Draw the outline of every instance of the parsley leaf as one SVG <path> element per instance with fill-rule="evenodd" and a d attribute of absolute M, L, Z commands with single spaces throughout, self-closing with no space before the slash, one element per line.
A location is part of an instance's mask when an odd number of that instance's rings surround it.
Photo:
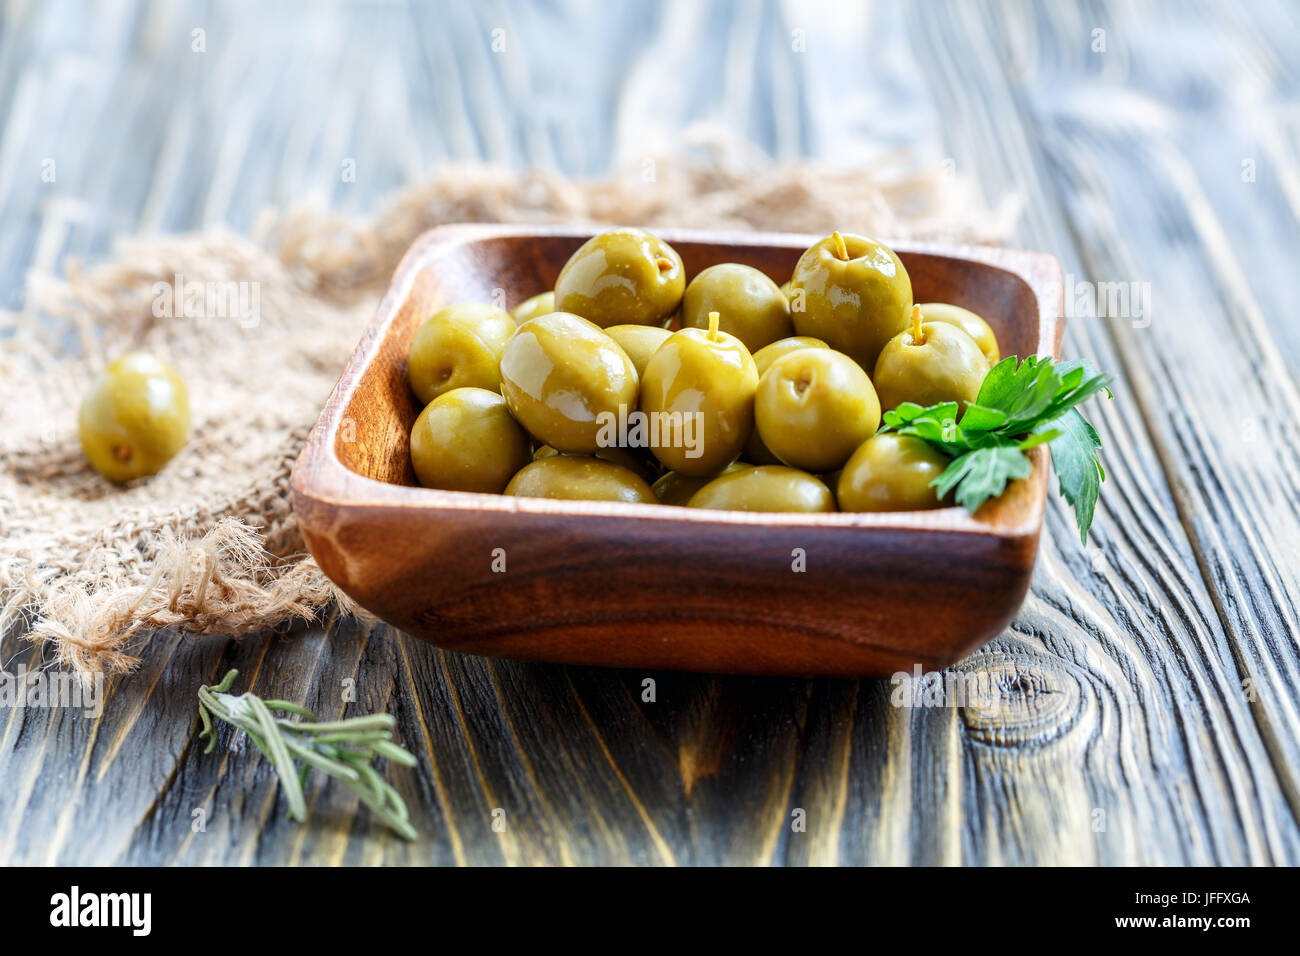
<path fill-rule="evenodd" d="M 975 403 L 968 403 L 959 420 L 958 404 L 951 402 L 925 407 L 907 402 L 884 414 L 882 430 L 920 438 L 953 458 L 947 469 L 931 483 L 941 498 L 953 492 L 956 502 L 973 513 L 989 498 L 1001 494 L 1009 480 L 1027 477 L 1033 469 L 1026 452 L 1037 445 L 1049 444 L 1062 495 L 1074 509 L 1082 540 L 1085 544 L 1104 474 L 1099 458 L 1101 445 L 1097 434 L 1075 406 L 1104 391 L 1110 397 L 1109 378 L 1085 358 L 1057 363 L 1049 357 L 1031 356 L 1022 361 L 1011 355 L 987 372 Z"/>
<path fill-rule="evenodd" d="M 1013 429 L 1038 419 L 1050 406 L 1063 384 L 1051 360 L 1031 356 L 1017 366 L 1014 355 L 1002 361 L 986 376 L 975 404 L 1002 411 L 1007 418 L 1001 427 Z"/>
<path fill-rule="evenodd" d="M 932 483 L 941 498 L 956 489 L 955 498 L 958 504 L 973 513 L 988 499 L 1001 494 L 1009 480 L 1026 477 L 1032 472 L 1032 462 L 1015 444 L 981 448 L 967 452 L 954 459 L 945 470 Z"/>
<path fill-rule="evenodd" d="M 894 409 L 884 413 L 883 418 L 887 424 L 897 426 L 913 422 L 920 418 L 929 418 L 937 420 L 949 418 L 955 419 L 959 410 L 957 402 L 950 402 L 931 406 L 927 408 L 911 402 L 903 402 Z"/>
<path fill-rule="evenodd" d="M 1050 441 L 1053 466 L 1059 481 L 1060 493 L 1074 508 L 1082 542 L 1086 544 L 1087 534 L 1092 521 L 1101 483 L 1106 477 L 1098 457 L 1102 445 L 1095 430 L 1076 408 L 1071 408 L 1058 419 L 1040 426 L 1040 430 L 1058 432 L 1057 436 Z"/>
<path fill-rule="evenodd" d="M 961 422 L 962 428 L 965 433 L 996 430 L 1005 424 L 1007 420 L 1007 415 L 1004 411 L 975 403 L 968 406 Z"/>
<path fill-rule="evenodd" d="M 951 456 L 960 455 L 968 446 L 963 430 L 957 423 L 958 406 L 954 401 L 925 408 L 912 403 L 904 403 L 883 415 L 886 429 L 896 428 L 900 434 L 916 436 L 932 444 Z"/>

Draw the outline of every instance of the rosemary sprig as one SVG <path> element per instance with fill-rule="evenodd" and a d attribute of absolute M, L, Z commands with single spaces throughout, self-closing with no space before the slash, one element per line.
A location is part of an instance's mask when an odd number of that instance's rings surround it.
<path fill-rule="evenodd" d="M 301 821 L 306 819 L 306 805 L 303 788 L 308 771 L 313 767 L 335 777 L 356 794 L 379 819 L 407 840 L 417 837 L 401 795 L 369 765 L 377 756 L 408 766 L 416 766 L 416 759 L 391 738 L 396 721 L 390 714 L 360 716 L 332 722 L 316 722 L 309 710 L 284 700 L 264 700 L 251 692 L 236 696 L 227 693 L 239 672 L 232 668 L 218 684 L 200 687 L 198 708 L 202 726 L 199 739 L 208 739 L 204 753 L 211 753 L 217 741 L 212 716 L 244 731 L 274 767 L 289 805 L 289 818 Z M 303 718 L 297 721 L 274 715 L 271 711 L 280 711 Z"/>

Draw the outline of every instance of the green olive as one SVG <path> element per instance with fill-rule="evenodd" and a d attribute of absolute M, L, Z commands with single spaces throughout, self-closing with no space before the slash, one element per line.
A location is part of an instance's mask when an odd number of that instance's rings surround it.
<path fill-rule="evenodd" d="M 777 465 L 769 465 L 742 469 L 724 474 L 714 479 L 694 494 L 689 501 L 689 507 L 758 512 L 829 512 L 835 510 L 835 502 L 828 487 L 816 477 L 798 469 Z"/>
<path fill-rule="evenodd" d="M 836 484 L 837 498 L 841 510 L 847 512 L 875 512 L 924 510 L 945 506 L 930 483 L 948 467 L 949 458 L 919 438 L 886 432 L 869 439 L 856 450 L 845 466 Z"/>
<path fill-rule="evenodd" d="M 93 380 L 80 406 L 78 419 L 80 443 L 88 461 L 102 476 L 119 483 L 157 473 L 186 444 L 190 426 L 190 411 L 186 386 L 175 369 L 169 364 L 147 353 L 133 351 L 108 364 Z"/>
<path fill-rule="evenodd" d="M 558 310 L 578 315 L 602 327 L 620 324 L 664 325 L 681 304 L 685 286 L 685 271 L 679 255 L 666 242 L 641 229 L 619 228 L 595 236 L 582 245 L 565 264 L 556 282 L 555 305 Z"/>
<path fill-rule="evenodd" d="M 673 334 L 666 329 L 656 326 L 630 325 L 614 325 L 605 329 L 606 334 L 615 340 L 633 362 L 639 376 L 643 376 L 650 357 Z"/>
<path fill-rule="evenodd" d="M 752 267 L 736 263 L 723 263 L 706 268 L 695 277 L 686 288 L 682 305 L 681 326 L 707 329 L 709 312 L 718 311 L 721 317 L 720 329 L 738 337 L 752 353 L 780 339 L 793 335 L 794 331 L 787 299 L 776 284 L 767 275 Z"/>
<path fill-rule="evenodd" d="M 773 362 L 784 355 L 802 348 L 830 348 L 822 340 L 810 337 L 792 336 L 775 341 L 756 352 L 753 356 L 760 379 Z M 780 460 L 764 443 L 756 427 L 751 433 L 741 456 L 746 460 L 754 464 L 779 464 Z"/>
<path fill-rule="evenodd" d="M 665 467 L 690 477 L 714 476 L 739 456 L 753 428 L 754 396 L 759 378 L 751 355 L 739 338 L 717 330 L 718 315 L 715 311 L 711 331 L 691 328 L 676 332 L 654 354 L 646 368 L 641 391 L 641 407 L 651 419 L 651 449 Z"/>
<path fill-rule="evenodd" d="M 594 453 L 593 457 L 621 466 L 635 473 L 648 483 L 653 483 L 658 477 L 657 470 L 635 452 L 623 447 L 613 446 L 609 447 L 599 447 Z M 543 445 L 532 454 L 533 461 L 564 453 L 560 452 L 550 445 Z"/>
<path fill-rule="evenodd" d="M 448 490 L 493 493 L 501 493 L 513 475 L 530 460 L 530 438 L 511 416 L 500 393 L 476 387 L 462 387 L 443 393 L 426 406 L 415 421 L 410 438 L 410 450 L 413 467 L 421 484 L 426 487 Z"/>
<path fill-rule="evenodd" d="M 548 314 L 555 311 L 555 291 L 547 291 L 531 297 L 522 302 L 512 310 L 511 315 L 517 326 L 525 322 L 540 315 Z"/>
<path fill-rule="evenodd" d="M 957 326 L 967 333 L 978 345 L 988 361 L 990 367 L 997 364 L 1001 357 L 999 344 L 991 327 L 981 316 L 967 309 L 954 305 L 943 303 L 924 303 L 920 305 L 923 322 L 941 322 Z"/>
<path fill-rule="evenodd" d="M 658 502 L 649 484 L 633 471 L 615 464 L 588 456 L 559 454 L 536 460 L 525 466 L 511 479 L 504 492 L 511 496 L 579 500 L 603 500 L 654 504 Z"/>
<path fill-rule="evenodd" d="M 879 356 L 873 378 L 882 408 L 887 411 L 907 401 L 925 406 L 946 402 L 956 402 L 963 413 L 966 403 L 976 401 L 984 378 L 989 369 L 988 361 L 974 340 L 957 326 L 941 322 L 925 323 L 920 322 L 921 309 L 913 309 L 913 328 L 892 338 Z"/>
<path fill-rule="evenodd" d="M 826 348 L 808 348 L 790 352 L 774 361 L 762 376 L 755 400 L 756 427 L 766 447 L 787 465 L 815 472 L 828 472 L 841 467 L 859 445 L 874 434 L 880 424 L 881 406 L 868 375 L 848 355 Z"/>
<path fill-rule="evenodd" d="M 503 310 L 484 303 L 460 303 L 435 312 L 418 330 L 412 343 L 408 361 L 408 376 L 412 389 L 420 401 L 426 405 L 441 394 L 460 387 L 477 387 L 498 392 L 500 385 L 498 366 L 505 345 L 515 330 L 514 320 Z"/>
<path fill-rule="evenodd" d="M 890 339 L 907 327 L 913 302 L 910 278 L 900 259 L 881 243 L 858 235 L 834 233 L 806 250 L 798 261 L 791 282 L 792 316 L 798 335 L 822 338 L 829 346 L 850 356 L 866 370 L 872 369 L 881 350 Z M 796 308 L 799 294 L 803 293 L 802 309 Z"/>
<path fill-rule="evenodd" d="M 830 349 L 826 342 L 816 338 L 803 336 L 791 336 L 771 343 L 753 354 L 754 361 L 760 378 L 775 361 L 785 355 L 798 350 L 807 348 Z"/>
<path fill-rule="evenodd" d="M 636 369 L 618 344 L 593 323 L 562 311 L 530 319 L 506 344 L 500 363 L 501 388 L 512 414 L 533 436 L 563 452 L 592 453 L 599 447 L 598 437 L 608 414 L 617 419 L 621 405 L 628 413 L 636 408 L 639 382 Z"/>
<path fill-rule="evenodd" d="M 690 477 L 669 471 L 653 483 L 652 488 L 659 501 L 665 505 L 686 506 L 694 494 L 715 478 L 709 477 Z M 722 471 L 723 475 L 754 466 L 741 462 L 734 462 Z"/>

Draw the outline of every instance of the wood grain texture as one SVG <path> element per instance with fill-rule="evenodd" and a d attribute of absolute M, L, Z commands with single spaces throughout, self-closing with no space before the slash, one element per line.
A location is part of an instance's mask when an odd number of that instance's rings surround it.
<path fill-rule="evenodd" d="M 707 677 L 507 663 L 442 652 L 387 629 L 354 623 L 242 642 L 155 637 L 141 672 L 117 684 L 99 721 L 60 710 L 0 710 L 0 859 L 7 862 L 354 863 L 1300 863 L 1300 686 L 1296 371 L 1300 368 L 1300 326 L 1288 316 L 1300 220 L 1300 19 L 1291 3 L 931 3 L 900 6 L 777 3 L 549 4 L 86 4 L 9 2 L 0 31 L 0 305 L 20 306 L 24 271 L 103 253 L 114 233 L 223 225 L 248 230 L 262 206 L 307 199 L 357 213 L 438 162 L 479 157 L 591 176 L 673 144 L 685 124 L 706 119 L 748 136 L 775 155 L 864 160 L 868 141 L 903 147 L 977 177 L 991 201 L 1019 195 L 1025 211 L 1012 245 L 1048 251 L 1080 282 L 1150 282 L 1148 313 L 1073 317 L 1064 350 L 1119 372 L 1115 401 L 1092 403 L 1109 474 L 1087 550 L 1060 502 L 1051 503 L 1030 596 L 1008 631 L 959 667 L 999 686 L 1001 707 L 894 708 L 888 682 Z M 287 822 L 269 768 L 243 741 L 205 757 L 195 747 L 194 691 L 233 665 L 260 694 L 302 700 L 324 717 L 389 709 L 421 766 L 389 773 L 410 803 L 421 840 L 408 846 L 373 826 L 338 789 L 310 782 L 311 825 Z M 58 164 L 55 183 L 40 180 L 45 158 Z M 205 29 L 206 53 L 193 51 L 192 30 Z"/>

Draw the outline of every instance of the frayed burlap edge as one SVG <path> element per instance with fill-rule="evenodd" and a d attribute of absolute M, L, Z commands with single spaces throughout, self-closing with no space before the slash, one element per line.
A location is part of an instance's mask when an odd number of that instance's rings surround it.
<path fill-rule="evenodd" d="M 850 170 L 771 162 L 747 147 L 700 130 L 687 136 L 679 155 L 654 160 L 604 182 L 576 182 L 545 170 L 522 174 L 485 166 L 449 166 L 401 193 L 373 219 L 350 218 L 305 207 L 262 216 L 250 241 L 221 232 L 125 241 L 110 260 L 87 271 L 70 262 L 66 278 L 32 276 L 24 311 L 0 317 L 0 400 L 8 412 L 0 431 L 0 634 L 15 629 L 44 650 L 50 661 L 83 673 L 131 671 L 147 634 L 165 628 L 192 634 L 249 634 L 316 617 L 329 608 L 356 611 L 307 554 L 289 503 L 288 478 L 301 443 L 401 255 L 421 232 L 443 223 L 482 221 L 655 225 L 816 232 L 839 228 L 883 236 L 986 242 L 1003 238 L 1017 214 L 1010 202 L 991 213 L 970 183 L 896 153 Z M 128 347 L 149 347 L 170 357 L 210 402 L 185 451 L 159 475 L 121 490 L 89 472 L 76 447 L 75 411 L 80 391 L 96 368 Z M 204 325 L 156 315 L 154 285 L 181 274 L 198 281 L 252 280 L 262 295 L 257 334 L 241 334 L 231 322 Z"/>

